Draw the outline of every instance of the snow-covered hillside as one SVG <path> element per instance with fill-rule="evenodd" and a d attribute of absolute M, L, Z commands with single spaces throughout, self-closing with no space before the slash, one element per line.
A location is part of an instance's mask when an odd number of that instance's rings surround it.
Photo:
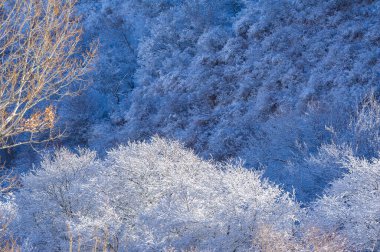
<path fill-rule="evenodd" d="M 86 94 L 63 105 L 62 120 L 70 125 L 75 144 L 83 143 L 102 152 L 113 145 L 131 140 L 147 139 L 156 134 L 169 138 L 180 140 L 203 157 L 221 160 L 240 158 L 246 161 L 246 167 L 265 168 L 267 177 L 291 190 L 295 187 L 297 196 L 303 200 L 308 200 L 321 191 L 329 180 L 317 181 L 305 160 L 323 144 L 334 141 L 351 143 L 359 156 L 377 156 L 377 150 L 358 144 L 349 125 L 371 92 L 377 97 L 380 80 L 380 1 L 298 1 L 288 0 L 252 1 L 234 0 L 212 1 L 203 0 L 185 1 L 103 1 L 96 3 L 83 1 L 79 9 L 84 13 L 87 39 L 100 38 L 100 52 L 97 71 L 94 75 L 94 85 Z"/>

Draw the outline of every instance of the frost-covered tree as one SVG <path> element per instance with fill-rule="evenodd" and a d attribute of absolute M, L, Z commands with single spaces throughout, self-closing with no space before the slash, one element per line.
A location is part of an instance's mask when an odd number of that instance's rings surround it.
<path fill-rule="evenodd" d="M 63 148 L 52 157 L 46 156 L 43 160 L 40 168 L 33 170 L 27 175 L 22 178 L 22 187 L 15 197 L 15 202 L 18 206 L 17 217 L 14 227 L 15 234 L 21 238 L 24 244 L 32 247 L 34 251 L 55 251 L 68 250 L 72 238 L 75 242 L 75 246 L 80 246 L 87 251 L 94 246 L 97 238 L 102 239 L 108 236 L 111 242 L 119 223 L 118 217 L 112 211 L 112 207 L 108 205 L 107 199 L 97 192 L 97 181 L 102 165 L 100 161 L 96 159 L 96 154 L 82 149 L 78 154 L 74 154 Z"/>
<path fill-rule="evenodd" d="M 317 200 L 313 206 L 311 218 L 313 225 L 318 224 L 327 230 L 341 234 L 345 237 L 347 237 L 349 242 L 355 250 L 366 251 L 376 251 L 379 249 L 380 225 L 380 191 L 379 187 L 380 183 L 380 160 L 376 158 L 369 160 L 358 158 L 346 153 L 341 152 L 340 164 L 349 171 L 341 178 L 334 181 L 326 191 L 324 196 Z M 327 154 L 324 158 L 330 158 Z M 339 153 L 339 149 L 335 152 Z"/>

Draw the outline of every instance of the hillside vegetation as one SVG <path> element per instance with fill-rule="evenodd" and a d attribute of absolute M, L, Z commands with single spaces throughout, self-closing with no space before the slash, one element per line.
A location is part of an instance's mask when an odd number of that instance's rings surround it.
<path fill-rule="evenodd" d="M 15 136 L 25 139 L 25 133 L 32 133 L 34 143 L 54 139 L 51 145 L 32 146 L 38 153 L 32 152 L 29 145 L 11 149 L 11 163 L 19 174 L 19 189 L 6 192 L 0 205 L 3 240 L 10 240 L 24 251 L 314 251 L 380 251 L 380 245 L 380 0 L 130 0 L 79 0 L 67 21 L 68 26 L 75 24 L 75 47 L 82 52 L 91 51 L 90 56 L 76 52 L 69 55 L 81 71 L 78 76 L 72 71 L 64 95 L 54 93 L 35 108 L 52 108 L 51 122 L 40 112 L 41 130 L 16 132 Z M 43 130 L 62 133 L 58 141 L 54 135 L 35 135 Z M 0 51 L 1 62 L 5 61 L 11 51 Z M 98 45 L 96 61 L 92 64 L 94 42 Z M 0 0 L 9 5 L 0 5 L 0 12 L 12 5 L 12 1 Z M 81 88 L 81 79 L 91 83 L 85 90 Z M 8 112 L 11 105 L 2 115 L 2 120 L 7 121 Z M 23 80 L 16 78 L 13 87 L 18 87 Z M 33 117 L 33 108 L 25 118 Z M 51 21 L 60 15 L 52 13 Z M 74 89 L 75 97 L 67 97 Z"/>

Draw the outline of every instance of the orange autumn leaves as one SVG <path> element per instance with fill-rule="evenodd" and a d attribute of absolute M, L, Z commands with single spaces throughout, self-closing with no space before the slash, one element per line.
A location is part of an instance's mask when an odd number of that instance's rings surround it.
<path fill-rule="evenodd" d="M 34 132 L 38 132 L 44 129 L 50 129 L 54 127 L 55 119 L 56 115 L 55 114 L 54 108 L 51 104 L 50 106 L 46 107 L 44 111 L 43 112 L 39 111 L 33 114 L 27 119 L 23 121 L 22 126 L 25 131 Z"/>

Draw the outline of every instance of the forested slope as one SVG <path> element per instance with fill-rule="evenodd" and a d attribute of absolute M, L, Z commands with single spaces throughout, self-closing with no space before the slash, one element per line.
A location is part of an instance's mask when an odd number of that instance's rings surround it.
<path fill-rule="evenodd" d="M 85 17 L 87 40 L 100 39 L 100 54 L 93 87 L 83 96 L 64 105 L 63 116 L 69 124 L 77 144 L 83 143 L 100 151 L 124 141 L 147 139 L 156 134 L 169 138 L 181 140 L 203 157 L 224 160 L 232 158 L 242 158 L 248 167 L 266 167 L 266 175 L 274 181 L 285 185 L 287 189 L 296 188 L 297 194 L 304 200 L 316 194 L 330 178 L 319 178 L 322 171 L 315 171 L 304 161 L 322 145 L 332 141 L 352 144 L 358 155 L 372 157 L 378 153 L 367 144 L 358 144 L 358 134 L 350 125 L 370 94 L 377 96 L 380 77 L 380 36 L 379 1 L 242 1 L 238 0 L 208 1 L 163 1 L 100 1 L 96 3 L 83 1 L 79 9 Z"/>

